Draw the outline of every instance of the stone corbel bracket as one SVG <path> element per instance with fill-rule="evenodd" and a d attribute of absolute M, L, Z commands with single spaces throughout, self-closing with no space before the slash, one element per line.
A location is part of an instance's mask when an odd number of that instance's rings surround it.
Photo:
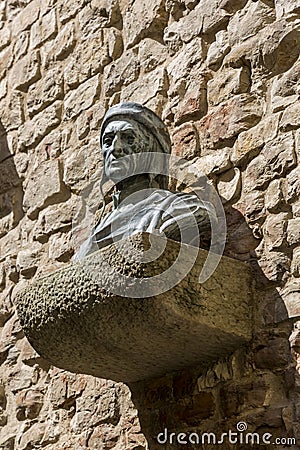
<path fill-rule="evenodd" d="M 75 263 L 33 282 L 30 286 L 17 294 L 15 300 L 19 317 L 25 333 L 32 345 L 40 355 L 56 366 L 72 372 L 81 373 L 128 383 L 159 376 L 169 372 L 195 365 L 207 366 L 221 357 L 229 354 L 249 341 L 252 335 L 253 281 L 249 267 L 243 263 L 223 256 L 218 267 L 206 282 L 199 284 L 199 276 L 208 252 L 200 249 L 195 263 L 189 273 L 180 281 L 181 275 L 176 269 L 170 271 L 180 282 L 165 293 L 136 299 L 127 295 L 134 288 L 134 281 L 126 287 L 123 277 L 135 277 L 142 282 L 148 278 L 162 273 L 175 262 L 180 248 L 184 249 L 186 257 L 196 249 L 187 245 L 145 233 L 139 233 L 95 252 L 79 263 Z M 151 247 L 155 252 L 164 247 L 162 254 L 154 262 L 144 263 L 143 256 Z M 111 290 L 118 293 L 112 295 Z"/>

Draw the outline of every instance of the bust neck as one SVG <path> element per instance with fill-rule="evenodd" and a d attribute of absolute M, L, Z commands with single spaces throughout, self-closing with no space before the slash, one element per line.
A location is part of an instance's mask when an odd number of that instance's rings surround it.
<path fill-rule="evenodd" d="M 117 206 L 124 200 L 129 196 L 137 192 L 142 190 L 152 188 L 150 178 L 148 174 L 139 174 L 141 175 L 136 175 L 128 178 L 116 184 L 116 191 L 113 195 L 114 206 Z"/>

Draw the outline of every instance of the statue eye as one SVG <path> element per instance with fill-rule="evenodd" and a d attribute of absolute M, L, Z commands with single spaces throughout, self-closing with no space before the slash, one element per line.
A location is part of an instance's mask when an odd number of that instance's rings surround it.
<path fill-rule="evenodd" d="M 112 138 L 109 136 L 105 136 L 107 137 L 104 137 L 103 141 L 104 145 L 109 146 L 112 144 Z"/>
<path fill-rule="evenodd" d="M 127 135 L 127 142 L 130 146 L 131 145 L 134 143 L 134 139 L 135 140 L 133 135 L 129 135 L 128 137 Z"/>

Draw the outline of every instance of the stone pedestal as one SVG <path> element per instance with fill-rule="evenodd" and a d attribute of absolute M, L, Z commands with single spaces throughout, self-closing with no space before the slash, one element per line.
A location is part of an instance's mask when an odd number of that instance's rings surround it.
<path fill-rule="evenodd" d="M 124 382 L 134 382 L 163 375 L 168 372 L 195 365 L 207 366 L 223 356 L 227 355 L 251 339 L 251 316 L 253 296 L 252 279 L 248 265 L 223 256 L 217 268 L 206 282 L 199 284 L 199 276 L 208 252 L 157 236 L 140 233 L 96 252 L 87 257 L 83 261 L 69 266 L 34 282 L 16 296 L 18 314 L 25 333 L 32 345 L 43 357 L 56 366 L 71 371 Z M 195 252 L 196 260 L 192 265 L 192 269 L 185 273 Z M 175 285 L 163 293 L 169 281 Z M 154 283 L 147 286 L 147 280 L 153 279 Z M 157 258 L 150 263 L 151 253 Z"/>

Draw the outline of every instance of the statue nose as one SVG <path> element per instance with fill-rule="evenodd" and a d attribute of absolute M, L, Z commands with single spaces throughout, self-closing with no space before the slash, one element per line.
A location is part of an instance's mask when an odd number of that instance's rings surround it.
<path fill-rule="evenodd" d="M 112 144 L 113 150 L 113 152 L 112 152 L 114 156 L 120 156 L 118 155 L 122 154 L 122 144 L 121 140 L 119 136 L 115 136 L 115 137 Z"/>

